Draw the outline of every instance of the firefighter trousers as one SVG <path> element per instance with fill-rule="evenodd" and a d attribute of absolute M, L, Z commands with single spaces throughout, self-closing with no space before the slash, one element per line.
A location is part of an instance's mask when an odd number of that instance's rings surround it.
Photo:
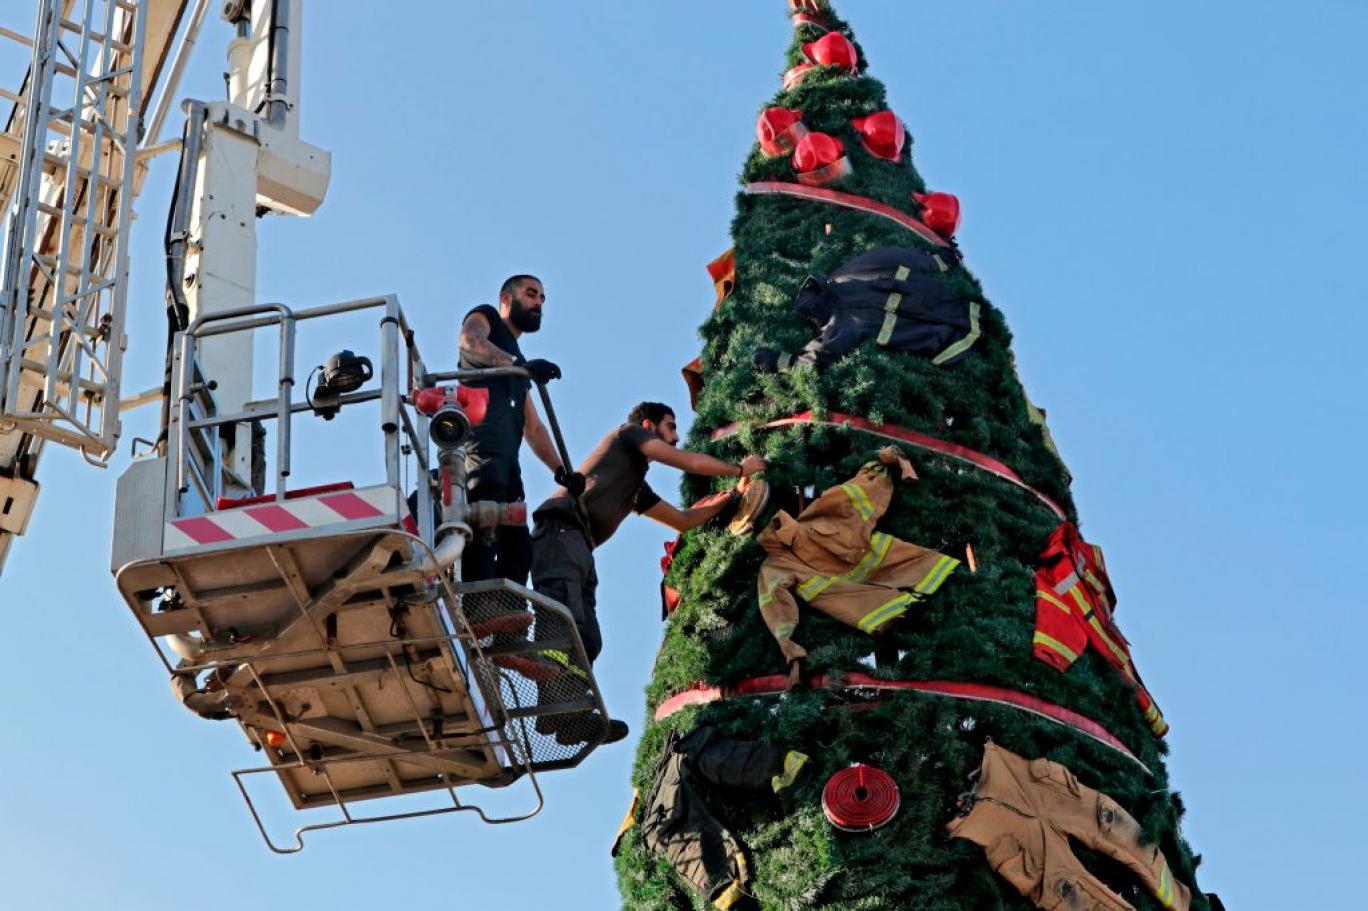
<path fill-rule="evenodd" d="M 584 533 L 576 524 L 553 515 L 541 515 L 536 518 L 536 526 L 532 536 L 533 554 L 531 569 L 533 588 L 538 592 L 563 604 L 571 614 L 590 662 L 594 662 L 602 650 L 602 638 L 596 612 L 596 591 L 598 582 L 592 550 Z"/>
<path fill-rule="evenodd" d="M 1069 838 L 1126 866 L 1167 910 L 1188 911 L 1191 896 L 1188 887 L 1174 879 L 1164 855 L 1154 846 L 1141 845 L 1139 823 L 1109 796 L 1081 785 L 1067 767 L 1045 759 L 1026 760 L 988 741 L 969 812 L 948 824 L 952 837 L 970 840 L 984 848 L 990 866 L 1039 908 L 1052 911 L 1134 911 L 1133 907 L 1086 870 L 1069 848 Z"/>
<path fill-rule="evenodd" d="M 730 909 L 743 900 L 750 876 L 743 844 L 713 812 L 720 801 L 708 801 L 710 787 L 781 791 L 792 784 L 795 760 L 800 766 L 807 758 L 761 741 L 730 740 L 718 736 L 715 728 L 702 727 L 670 743 L 645 803 L 641 824 L 643 841 L 650 850 L 665 857 L 678 873 L 718 909 Z"/>

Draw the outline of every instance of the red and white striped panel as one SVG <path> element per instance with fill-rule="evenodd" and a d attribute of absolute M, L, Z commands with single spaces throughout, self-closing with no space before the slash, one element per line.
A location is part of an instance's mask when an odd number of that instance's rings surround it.
<path fill-rule="evenodd" d="M 163 550 L 170 552 L 326 527 L 361 522 L 367 525 L 381 525 L 397 522 L 398 493 L 392 486 L 383 486 L 330 493 L 313 497 L 267 503 L 213 512 L 198 516 L 176 519 L 166 523 Z"/>

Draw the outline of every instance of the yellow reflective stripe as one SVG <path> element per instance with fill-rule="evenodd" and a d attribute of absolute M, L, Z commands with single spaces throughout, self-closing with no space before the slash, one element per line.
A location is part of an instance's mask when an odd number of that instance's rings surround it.
<path fill-rule="evenodd" d="M 776 365 L 778 370 L 785 370 L 792 366 L 794 357 L 792 353 L 785 352 L 780 355 Z"/>
<path fill-rule="evenodd" d="M 1172 876 L 1165 859 L 1160 873 L 1158 891 L 1157 896 L 1165 908 L 1170 908 L 1174 907 L 1174 892 Z"/>
<path fill-rule="evenodd" d="M 560 666 L 567 671 L 584 678 L 588 676 L 585 670 L 573 662 L 570 655 L 561 650 L 549 649 L 541 649 L 537 654 Z"/>
<path fill-rule="evenodd" d="M 626 814 L 620 825 L 614 840 L 614 846 L 620 841 L 624 834 L 634 827 L 635 823 L 635 812 L 638 805 L 640 793 L 638 789 L 633 789 L 632 801 Z"/>
<path fill-rule="evenodd" d="M 840 486 L 851 500 L 857 512 L 861 518 L 866 520 L 872 517 L 874 513 L 874 507 L 864 490 L 856 484 L 849 482 Z"/>
<path fill-rule="evenodd" d="M 791 750 L 785 755 L 782 773 L 774 775 L 771 780 L 772 789 L 777 793 L 792 785 L 803 767 L 807 762 L 809 758 L 806 754 L 796 750 Z"/>
<path fill-rule="evenodd" d="M 811 600 L 821 594 L 836 581 L 835 577 L 817 575 L 803 582 L 798 588 L 799 594 L 807 600 Z"/>
<path fill-rule="evenodd" d="M 861 625 L 865 627 L 866 632 L 872 632 L 888 622 L 905 613 L 907 608 L 915 599 L 913 595 L 907 593 L 903 593 L 861 619 Z"/>
<path fill-rule="evenodd" d="M 1090 549 L 1095 560 L 1098 565 L 1105 574 L 1106 571 L 1105 562 L 1102 550 L 1100 546 L 1092 544 L 1086 545 Z"/>
<path fill-rule="evenodd" d="M 1051 592 L 1045 589 L 1037 589 L 1037 595 L 1055 606 L 1065 614 L 1072 616 L 1072 612 L 1071 608 L 1060 600 Z"/>
<path fill-rule="evenodd" d="M 1150 706 L 1144 711 L 1144 716 L 1152 731 L 1158 735 L 1162 736 L 1169 728 L 1169 726 L 1156 706 L 1151 702 Z"/>
<path fill-rule="evenodd" d="M 889 298 L 889 302 L 893 305 L 893 309 L 888 309 L 876 341 L 880 346 L 887 345 L 896 326 L 897 318 L 896 306 L 901 300 L 901 294 L 893 293 Z"/>
<path fill-rule="evenodd" d="M 894 539 L 886 534 L 875 532 L 871 537 L 871 548 L 864 555 L 856 566 L 847 572 L 836 576 L 828 576 L 816 575 L 806 580 L 798 588 L 799 594 L 809 601 L 820 595 L 836 582 L 863 583 L 881 564 L 890 550 Z"/>
<path fill-rule="evenodd" d="M 1101 639 L 1119 662 L 1129 668 L 1130 658 L 1126 651 L 1112 641 L 1105 629 L 1095 615 L 1089 615 L 1088 621 Z"/>
<path fill-rule="evenodd" d="M 857 627 L 863 631 L 871 634 L 881 626 L 906 612 L 907 606 L 913 602 L 914 596 L 908 593 L 900 593 L 899 595 L 865 615 L 857 622 Z"/>
<path fill-rule="evenodd" d="M 1045 633 L 1036 630 L 1034 637 L 1034 644 L 1044 646 L 1066 658 L 1071 663 L 1077 660 L 1078 654 L 1065 646 L 1057 640 Z"/>
<path fill-rule="evenodd" d="M 888 297 L 885 304 L 886 313 L 882 327 L 876 341 L 881 346 L 888 343 L 895 328 L 897 320 L 897 310 L 903 298 L 902 292 L 893 292 Z M 910 269 L 905 266 L 899 266 L 895 273 L 895 280 L 904 281 L 910 274 Z"/>
<path fill-rule="evenodd" d="M 942 556 L 933 568 L 922 581 L 914 589 L 917 593 L 926 595 L 933 594 L 944 582 L 949 575 L 960 563 L 958 559 L 947 556 Z"/>
<path fill-rule="evenodd" d="M 744 895 L 737 882 L 733 881 L 713 902 L 715 907 L 724 911 L 733 907 Z"/>
<path fill-rule="evenodd" d="M 840 578 L 844 580 L 857 583 L 862 582 L 882 563 L 891 548 L 893 538 L 886 534 L 876 532 L 871 535 L 871 548 L 856 566 Z"/>
<path fill-rule="evenodd" d="M 759 607 L 765 607 L 774 600 L 774 593 L 780 585 L 784 583 L 788 577 L 781 577 L 771 582 L 767 588 L 759 593 Z"/>
<path fill-rule="evenodd" d="M 1098 618 L 1096 612 L 1082 590 L 1081 583 L 1071 588 L 1068 592 L 1081 616 L 1083 616 L 1094 630 L 1118 663 L 1122 665 L 1127 676 L 1134 672 L 1129 669 L 1130 657 L 1126 650 L 1121 646 L 1114 642 Z"/>
<path fill-rule="evenodd" d="M 796 629 L 797 623 L 787 622 L 776 626 L 773 633 L 776 638 L 784 638 L 790 636 Z"/>
<path fill-rule="evenodd" d="M 570 658 L 565 652 L 559 650 L 549 649 L 543 649 L 539 652 L 542 656 L 566 668 L 570 668 L 572 666 Z"/>
<path fill-rule="evenodd" d="M 713 900 L 713 905 L 723 911 L 731 908 L 741 899 L 745 896 L 741 884 L 749 879 L 748 863 L 743 853 L 738 851 L 732 857 L 736 870 L 736 875 L 732 882 Z"/>
<path fill-rule="evenodd" d="M 979 302 L 971 302 L 969 311 L 970 317 L 970 329 L 967 335 L 945 349 L 932 360 L 932 365 L 939 365 L 956 357 L 967 350 L 977 341 L 981 334 L 980 320 L 981 310 Z"/>

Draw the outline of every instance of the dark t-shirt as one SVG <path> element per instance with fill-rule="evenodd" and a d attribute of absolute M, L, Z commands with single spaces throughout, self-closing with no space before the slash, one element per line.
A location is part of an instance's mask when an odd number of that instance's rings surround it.
<path fill-rule="evenodd" d="M 523 437 L 525 417 L 524 405 L 530 386 L 529 379 L 518 377 L 503 377 L 471 383 L 465 385 L 489 389 L 489 402 L 485 419 L 472 430 L 472 442 L 468 444 L 467 467 L 471 499 L 521 499 L 523 495 L 518 457 Z M 522 356 L 518 341 L 507 327 L 498 311 L 490 305 L 480 305 L 469 312 L 483 315 L 490 325 L 489 340 L 494 346 L 516 357 Z M 462 356 L 460 366 L 464 369 L 475 367 Z"/>
<path fill-rule="evenodd" d="M 625 423 L 605 437 L 578 468 L 585 478 L 585 491 L 582 500 L 590 525 L 589 531 L 596 545 L 607 541 L 630 512 L 643 513 L 659 502 L 661 498 L 644 482 L 650 460 L 639 451 L 642 445 L 655 438 L 655 434 L 641 425 Z M 575 521 L 574 501 L 562 486 L 535 511 L 537 515 L 556 515 Z"/>

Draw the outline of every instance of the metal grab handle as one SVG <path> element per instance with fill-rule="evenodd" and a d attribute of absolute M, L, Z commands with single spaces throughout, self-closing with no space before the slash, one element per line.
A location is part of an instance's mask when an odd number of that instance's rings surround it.
<path fill-rule="evenodd" d="M 478 368 L 468 368 L 425 374 L 423 386 L 433 386 L 448 382 L 471 382 L 508 377 L 531 378 L 530 373 L 525 366 L 518 365 Z"/>
<path fill-rule="evenodd" d="M 537 387 L 557 451 L 566 473 L 574 472 L 574 464 L 571 460 L 548 392 L 544 384 L 536 382 Z M 573 496 L 576 514 L 580 521 L 591 551 L 595 546 L 588 515 L 581 496 Z"/>
<path fill-rule="evenodd" d="M 285 482 L 291 471 L 290 449 L 291 445 L 290 407 L 293 386 L 294 336 L 295 313 L 292 309 L 282 303 L 268 303 L 230 309 L 200 315 L 180 334 L 182 355 L 177 411 L 179 420 L 176 435 L 178 452 L 177 463 L 177 486 L 180 494 L 188 490 L 185 472 L 189 418 L 188 407 L 193 397 L 193 368 L 198 341 L 202 332 L 206 336 L 225 334 L 259 327 L 254 325 L 235 326 L 231 324 L 212 327 L 211 331 L 203 331 L 210 324 L 263 314 L 272 314 L 270 321 L 280 324 L 280 347 L 278 368 L 276 500 L 284 500 Z"/>
<path fill-rule="evenodd" d="M 229 309 L 200 315 L 185 330 L 186 334 L 198 336 L 198 330 L 207 323 L 264 313 L 277 313 L 282 320 L 294 320 L 294 311 L 286 305 L 279 303 L 269 303 Z M 219 327 L 213 334 L 221 334 L 234 331 L 239 331 L 239 327 Z M 240 329 L 255 328 L 258 326 L 244 327 Z"/>

